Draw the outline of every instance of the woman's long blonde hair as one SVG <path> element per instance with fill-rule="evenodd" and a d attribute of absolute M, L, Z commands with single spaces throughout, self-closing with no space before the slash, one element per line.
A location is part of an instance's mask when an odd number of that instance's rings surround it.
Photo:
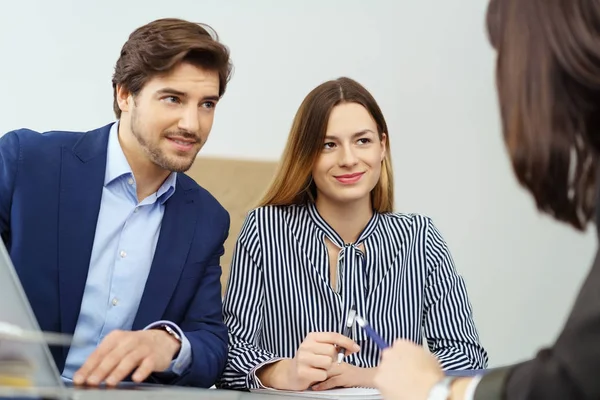
<path fill-rule="evenodd" d="M 312 170 L 323 148 L 330 113 L 335 106 L 342 103 L 356 103 L 365 107 L 375 121 L 380 141 L 383 134 L 387 135 L 386 155 L 382 164 L 380 178 L 371 193 L 372 207 L 379 212 L 392 212 L 394 207 L 393 177 L 391 161 L 389 133 L 385 119 L 377 103 L 371 94 L 359 83 L 347 77 L 342 77 L 335 80 L 328 81 L 318 86 L 309 93 L 303 101 L 296 113 L 286 146 L 279 165 L 278 171 L 259 206 L 303 204 L 314 202 L 316 195 L 316 187 L 312 177 Z"/>

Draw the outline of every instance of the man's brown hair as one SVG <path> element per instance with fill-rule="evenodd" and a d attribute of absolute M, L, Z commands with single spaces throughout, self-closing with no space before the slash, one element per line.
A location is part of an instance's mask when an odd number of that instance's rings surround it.
<path fill-rule="evenodd" d="M 117 120 L 122 114 L 117 102 L 117 85 L 123 86 L 134 96 L 139 93 L 146 83 L 156 75 L 166 73 L 179 63 L 183 61 L 191 63 L 205 69 L 218 72 L 219 78 L 219 96 L 223 96 L 232 71 L 229 49 L 218 41 L 218 36 L 214 30 L 207 25 L 194 23 L 174 18 L 165 18 L 156 20 L 138 28 L 131 34 L 121 50 L 120 56 L 116 64 L 112 80 L 114 98 L 113 107 Z"/>

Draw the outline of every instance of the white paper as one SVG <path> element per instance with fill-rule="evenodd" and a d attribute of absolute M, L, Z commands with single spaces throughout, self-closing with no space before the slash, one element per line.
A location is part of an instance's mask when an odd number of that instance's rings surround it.
<path fill-rule="evenodd" d="M 318 399 L 339 399 L 343 400 L 358 399 L 372 400 L 382 399 L 381 394 L 376 389 L 360 388 L 340 388 L 334 389 L 320 391 L 307 390 L 303 391 L 291 391 L 271 389 L 252 389 L 251 392 L 263 394 L 284 395 L 288 397 L 296 397 Z"/>

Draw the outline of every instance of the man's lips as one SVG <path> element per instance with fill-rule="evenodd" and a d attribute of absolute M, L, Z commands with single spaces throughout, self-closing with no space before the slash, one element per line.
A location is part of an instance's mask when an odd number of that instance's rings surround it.
<path fill-rule="evenodd" d="M 182 151 L 187 151 L 191 150 L 198 141 L 198 140 L 194 139 L 177 136 L 171 136 L 166 138 L 174 145 L 174 146 L 177 150 Z"/>
<path fill-rule="evenodd" d="M 186 144 L 193 144 L 199 141 L 198 140 L 193 138 L 192 138 L 177 136 L 170 136 L 166 138 L 172 141 L 181 143 Z"/>

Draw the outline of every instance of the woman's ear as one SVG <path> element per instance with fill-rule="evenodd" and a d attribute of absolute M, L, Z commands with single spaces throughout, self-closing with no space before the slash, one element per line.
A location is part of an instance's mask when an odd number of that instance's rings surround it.
<path fill-rule="evenodd" d="M 380 142 L 381 144 L 381 161 L 383 162 L 386 156 L 387 152 L 387 137 L 386 133 L 382 133 Z"/>

